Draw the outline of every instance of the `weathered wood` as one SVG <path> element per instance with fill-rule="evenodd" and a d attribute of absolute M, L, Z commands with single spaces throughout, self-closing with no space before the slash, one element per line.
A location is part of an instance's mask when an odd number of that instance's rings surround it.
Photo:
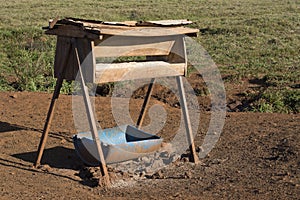
<path fill-rule="evenodd" d="M 101 34 L 106 35 L 122 35 L 133 36 L 146 37 L 167 36 L 185 34 L 185 35 L 194 36 L 198 33 L 198 29 L 189 28 L 185 27 L 164 27 L 166 28 L 158 27 L 134 27 L 118 26 L 106 25 L 102 24 L 92 28 L 98 30 L 99 30 Z"/>
<path fill-rule="evenodd" d="M 46 34 L 58 35 L 54 67 L 55 77 L 58 78 L 53 96 L 48 113 L 42 137 L 39 145 L 38 154 L 35 166 L 39 165 L 44 150 L 52 119 L 55 105 L 63 80 L 75 80 L 79 71 L 79 80 L 81 83 L 88 120 L 94 141 L 97 147 L 99 157 L 103 183 L 107 186 L 110 182 L 100 142 L 97 131 L 95 119 L 85 82 L 99 83 L 112 82 L 135 79 L 152 78 L 137 126 L 141 126 L 151 94 L 155 77 L 176 76 L 178 85 L 182 110 L 186 126 L 186 130 L 191 152 L 191 157 L 194 162 L 198 161 L 195 149 L 189 115 L 186 104 L 185 94 L 181 76 L 186 74 L 187 62 L 186 49 L 184 41 L 184 35 L 192 36 L 196 36 L 199 31 L 196 29 L 183 27 L 180 25 L 191 24 L 186 20 L 174 20 L 138 22 L 105 22 L 93 20 L 85 20 L 70 18 L 57 21 L 57 19 L 50 23 Z M 96 57 L 114 57 L 117 56 L 147 56 L 147 62 L 104 63 L 100 63 L 96 65 Z M 101 42 L 100 46 L 97 45 Z"/>
<path fill-rule="evenodd" d="M 132 37 L 116 36 L 105 40 L 97 46 L 93 46 L 93 41 L 86 39 L 77 39 L 80 46 L 80 60 L 85 60 L 82 64 L 82 70 L 86 81 L 94 83 L 107 82 L 119 80 L 127 73 L 132 70 L 141 70 L 142 77 L 136 73 L 131 73 L 126 80 L 130 77 L 134 79 L 139 78 L 151 78 L 151 76 L 155 77 L 170 76 L 184 75 L 186 71 L 186 59 L 183 35 L 158 38 L 160 37 L 149 38 L 143 41 L 141 37 L 134 38 Z M 67 59 L 66 70 L 63 78 L 67 80 L 75 80 L 78 72 L 78 68 L 73 48 L 71 46 L 71 42 L 69 37 L 65 37 L 59 36 L 57 40 L 55 63 L 54 67 L 55 77 L 57 77 L 61 67 L 60 63 Z M 95 61 L 96 57 L 102 57 L 135 56 L 150 56 L 166 55 L 166 58 L 160 57 L 162 60 L 166 60 L 170 63 L 164 62 L 150 62 L 142 63 L 136 62 L 119 64 L 113 63 L 109 65 L 107 64 L 98 64 L 97 71 Z M 101 82 L 97 77 L 105 71 L 106 78 L 101 78 Z M 97 44 L 100 40 L 96 40 Z"/>
<path fill-rule="evenodd" d="M 61 63 L 66 61 L 65 71 L 62 77 L 67 80 L 75 80 L 78 72 L 78 65 L 75 54 L 74 49 L 71 43 L 71 38 L 69 37 L 58 36 L 56 50 L 54 66 L 54 77 L 58 77 L 61 70 Z M 83 61 L 82 66 L 82 70 L 84 75 L 85 81 L 90 82 L 95 82 L 95 58 L 93 54 L 93 42 L 87 39 L 83 38 L 77 38 L 78 45 L 80 46 L 80 60 Z"/>
<path fill-rule="evenodd" d="M 123 21 L 121 22 L 103 22 L 103 24 L 107 25 L 111 25 L 126 26 L 136 26 L 137 25 L 137 21 Z"/>
<path fill-rule="evenodd" d="M 50 21 L 49 22 L 49 28 L 52 29 L 59 19 L 59 16 L 57 16 L 57 17 Z"/>
<path fill-rule="evenodd" d="M 95 82 L 97 83 L 114 82 L 126 80 L 132 80 L 137 79 L 150 78 L 170 76 L 177 76 L 184 75 L 184 71 L 185 65 L 184 63 L 177 63 L 171 64 L 167 62 L 161 61 L 148 61 L 146 62 L 138 62 L 116 63 L 104 63 L 96 64 L 96 73 Z"/>
<path fill-rule="evenodd" d="M 174 44 L 174 37 L 167 37 L 163 38 L 155 37 L 149 37 L 145 38 L 141 37 L 135 37 L 117 36 L 113 36 L 105 40 L 97 45 L 94 49 L 95 57 L 108 57 L 131 56 L 136 56 L 159 55 L 168 55 L 171 49 Z"/>
<path fill-rule="evenodd" d="M 198 29 L 191 28 L 179 26 L 182 25 L 192 23 L 189 21 L 176 20 L 174 21 L 155 21 L 143 22 L 135 23 L 131 21 L 129 22 L 106 22 L 89 20 L 73 19 L 64 19 L 57 22 L 55 26 L 46 31 L 47 34 L 59 35 L 62 36 L 86 38 L 95 39 L 101 35 L 124 35 L 131 36 L 150 37 L 161 36 L 176 35 L 183 34 L 191 36 L 196 36 L 199 31 Z M 142 24 L 145 23 L 145 25 Z"/>
<path fill-rule="evenodd" d="M 56 25 L 51 29 L 49 29 L 45 31 L 45 34 L 61 36 L 68 37 L 85 38 L 94 39 L 98 39 L 100 34 L 100 31 L 98 30 L 93 30 L 89 28 L 87 28 L 85 29 L 77 26 L 67 25 Z"/>
<path fill-rule="evenodd" d="M 159 26 L 176 26 L 192 24 L 193 22 L 186 19 L 181 19 L 183 20 L 166 20 L 150 21 L 142 21 L 138 23 L 137 22 L 137 26 L 156 26 L 154 25 Z"/>
<path fill-rule="evenodd" d="M 180 104 L 184 120 L 188 142 L 191 154 L 190 156 L 191 156 L 190 158 L 192 162 L 197 163 L 199 162 L 199 159 L 196 152 L 195 147 L 194 141 L 194 137 L 192 133 L 192 129 L 188 110 L 186 101 L 185 92 L 182 79 L 182 76 L 177 76 L 176 78 L 179 91 L 180 100 Z"/>
<path fill-rule="evenodd" d="M 61 75 L 62 75 L 62 78 L 68 80 L 73 80 L 74 74 L 77 74 L 77 70 L 72 66 L 70 66 L 74 64 L 72 63 L 71 62 L 71 58 L 73 54 L 72 55 L 71 39 L 67 37 L 58 36 L 57 39 L 56 51 L 55 55 L 54 66 L 54 77 L 57 78 Z M 61 74 L 61 71 L 63 67 L 65 69 L 64 74 Z M 66 65 L 62 66 L 62 64 L 64 61 Z"/>
<path fill-rule="evenodd" d="M 141 109 L 140 114 L 138 118 L 136 127 L 139 129 L 140 129 L 143 123 L 145 115 L 146 115 L 146 113 L 149 101 L 150 100 L 153 89 L 154 81 L 155 83 L 155 78 L 152 78 L 149 84 L 147 92 Z"/>
<path fill-rule="evenodd" d="M 101 173 L 103 178 L 99 180 L 99 184 L 103 186 L 109 186 L 110 182 L 105 160 L 104 156 L 100 142 L 98 135 L 98 133 L 95 120 L 96 120 L 94 114 L 89 96 L 88 89 L 85 83 L 85 82 L 81 68 L 81 63 L 79 53 L 77 46 L 78 45 L 76 39 L 72 40 L 72 45 L 74 46 L 75 56 L 78 64 L 78 68 L 80 79 L 81 87 L 83 92 L 83 96 L 88 120 L 93 139 L 97 148 L 97 150 L 100 162 L 99 165 L 100 165 Z M 104 181 L 103 183 L 100 181 Z"/>
<path fill-rule="evenodd" d="M 59 76 L 56 82 L 55 90 L 54 91 L 51 102 L 49 108 L 46 120 L 43 131 L 38 148 L 36 160 L 34 166 L 34 167 L 38 167 L 40 164 L 45 147 L 48 136 L 50 129 L 50 125 L 51 125 L 54 114 L 54 112 L 57 100 L 59 96 L 60 90 L 62 86 L 63 80 L 62 76 Z"/>
<path fill-rule="evenodd" d="M 178 35 L 180 36 L 176 36 L 175 43 L 172 48 L 171 51 L 171 52 L 167 57 L 167 61 L 171 63 L 183 63 L 185 64 L 184 71 L 184 75 L 186 75 L 187 71 L 187 59 L 186 48 L 185 44 L 184 35 Z"/>
<path fill-rule="evenodd" d="M 72 22 L 76 24 L 78 24 L 78 22 L 82 24 L 80 21 L 88 22 L 92 23 L 96 23 L 99 24 L 104 22 L 102 20 L 86 19 L 82 19 L 73 17 L 70 17 L 60 20 L 65 22 L 65 24 L 70 24 L 68 23 Z"/>
<path fill-rule="evenodd" d="M 175 44 L 173 46 L 171 50 L 171 52 L 168 56 L 168 61 L 171 63 L 185 63 L 186 58 L 185 55 L 185 54 L 183 37 L 184 37 L 183 35 L 178 35 L 175 40 Z"/>
<path fill-rule="evenodd" d="M 192 24 L 193 22 L 187 19 L 170 20 L 166 20 L 146 21 L 126 21 L 118 22 L 120 21 L 111 22 L 96 20 L 83 19 L 75 18 L 65 18 L 67 19 L 62 19 L 61 22 L 62 24 L 66 24 L 79 25 L 79 26 L 83 25 L 87 25 L 88 23 L 95 24 L 118 25 L 116 26 L 178 26 Z"/>
<path fill-rule="evenodd" d="M 56 75 L 57 79 L 54 92 L 52 98 L 48 111 L 47 117 L 45 122 L 43 131 L 38 148 L 36 161 L 35 162 L 34 166 L 37 167 L 39 166 L 41 161 L 44 150 L 48 136 L 50 129 L 50 125 L 51 125 L 57 100 L 59 97 L 60 92 L 64 78 L 64 75 L 67 69 L 66 68 L 68 60 L 67 59 L 62 59 L 59 63 L 55 63 L 60 66 L 56 66 L 57 70 L 56 71 Z M 66 48 L 64 54 L 69 55 L 71 51 L 71 49 Z"/>
<path fill-rule="evenodd" d="M 181 40 L 182 41 L 182 45 L 184 57 L 185 66 L 184 75 L 185 76 L 189 75 L 187 73 L 188 63 L 187 52 L 186 47 L 185 38 L 184 36 Z"/>

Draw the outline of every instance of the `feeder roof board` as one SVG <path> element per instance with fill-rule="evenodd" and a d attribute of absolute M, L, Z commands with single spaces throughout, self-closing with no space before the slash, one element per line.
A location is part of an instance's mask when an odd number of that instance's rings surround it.
<path fill-rule="evenodd" d="M 135 21 L 113 22 L 108 22 L 93 20 L 89 20 L 74 18 L 66 18 L 59 20 L 56 19 L 52 21 L 46 29 L 46 34 L 63 36 L 84 38 L 97 39 L 101 36 L 106 35 L 112 36 L 115 35 L 125 36 L 148 37 L 166 36 L 177 35 L 181 35 L 196 36 L 199 31 L 198 29 L 184 27 L 184 25 L 188 25 L 194 22 L 187 20 L 172 20 L 150 21 Z"/>

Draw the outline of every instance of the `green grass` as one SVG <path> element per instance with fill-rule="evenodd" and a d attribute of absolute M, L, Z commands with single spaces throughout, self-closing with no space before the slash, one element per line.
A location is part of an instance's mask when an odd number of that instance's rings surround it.
<path fill-rule="evenodd" d="M 68 16 L 103 20 L 108 21 L 175 19 L 188 18 L 196 23 L 192 26 L 201 29 L 198 39 L 200 43 L 210 54 L 221 71 L 222 75 L 231 77 L 226 80 L 226 85 L 237 84 L 242 80 L 250 80 L 257 79 L 265 81 L 261 88 L 256 89 L 253 94 L 246 97 L 253 101 L 247 110 L 263 112 L 290 112 L 299 113 L 300 55 L 300 1 L 292 1 L 266 0 L 262 1 L 256 0 L 243 1 L 239 0 L 191 0 L 185 1 L 149 0 L 135 1 L 131 0 L 123 1 L 109 1 L 83 0 L 79 1 L 67 0 L 58 2 L 41 0 L 32 0 L 6 1 L 0 0 L 1 6 L 0 11 L 0 90 L 6 90 L 53 91 L 54 81 L 52 74 L 52 68 L 54 55 L 55 41 L 54 36 L 45 36 L 40 27 L 46 26 L 49 19 L 58 15 L 62 18 Z M 69 91 L 69 85 L 65 84 L 65 92 Z"/>

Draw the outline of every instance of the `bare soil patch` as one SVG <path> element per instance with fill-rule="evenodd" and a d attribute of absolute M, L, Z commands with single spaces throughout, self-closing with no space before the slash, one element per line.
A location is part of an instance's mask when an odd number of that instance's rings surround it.
<path fill-rule="evenodd" d="M 249 199 L 300 199 L 300 159 L 299 155 L 300 141 L 300 115 L 257 113 L 241 113 L 231 112 L 227 113 L 225 126 L 219 141 L 213 150 L 197 165 L 187 162 L 183 159 L 179 160 L 150 176 L 135 176 L 109 169 L 114 182 L 113 187 L 106 189 L 95 187 L 94 182 L 98 172 L 96 168 L 91 168 L 84 166 L 75 153 L 71 138 L 76 132 L 72 116 L 71 96 L 61 95 L 58 102 L 50 135 L 42 162 L 43 166 L 39 169 L 32 168 L 51 96 L 45 93 L 21 93 L 5 92 L 0 94 L 0 181 L 0 199 L 116 199 L 121 198 L 130 199 L 134 198 L 145 199 Z M 97 97 L 97 113 L 102 128 L 112 127 L 116 125 L 110 110 L 109 97 Z M 164 106 L 168 112 L 168 119 L 162 136 L 168 139 L 177 127 L 174 123 L 181 117 L 179 108 L 154 99 L 151 103 L 157 103 Z M 201 126 L 196 136 L 196 145 L 199 146 L 208 126 L 210 114 L 208 109 L 202 109 L 201 116 Z M 133 99 L 131 105 L 132 118 L 136 119 L 142 103 L 142 99 Z"/>

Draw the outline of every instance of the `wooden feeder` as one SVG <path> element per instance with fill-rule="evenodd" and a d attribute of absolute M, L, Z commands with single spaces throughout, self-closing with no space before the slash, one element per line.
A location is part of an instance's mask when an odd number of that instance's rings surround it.
<path fill-rule="evenodd" d="M 187 73 L 187 60 L 184 36 L 197 36 L 198 29 L 182 27 L 193 22 L 186 20 L 176 20 L 146 21 L 138 22 L 134 21 L 118 22 L 108 22 L 70 18 L 60 20 L 54 19 L 45 30 L 45 34 L 57 35 L 57 40 L 54 67 L 54 74 L 57 80 L 55 89 L 49 109 L 43 132 L 38 149 L 38 155 L 34 166 L 39 166 L 41 160 L 53 115 L 54 108 L 59 95 L 63 80 L 75 80 L 78 73 L 82 90 L 91 133 L 99 155 L 100 160 L 99 164 L 103 178 L 101 184 L 105 185 L 109 185 L 110 183 L 101 145 L 97 132 L 95 118 L 93 113 L 86 83 L 101 83 L 150 78 L 151 80 L 136 126 L 139 129 L 142 125 L 145 114 L 146 108 L 148 104 L 156 77 L 166 77 L 172 76 L 176 77 L 180 98 L 180 103 L 184 119 L 188 141 L 190 145 L 191 156 L 192 162 L 198 162 L 198 157 L 196 153 L 194 144 L 193 137 L 182 79 Z M 119 56 L 134 57 L 145 57 L 144 62 L 97 63 L 96 59 L 107 57 L 121 57 Z"/>

